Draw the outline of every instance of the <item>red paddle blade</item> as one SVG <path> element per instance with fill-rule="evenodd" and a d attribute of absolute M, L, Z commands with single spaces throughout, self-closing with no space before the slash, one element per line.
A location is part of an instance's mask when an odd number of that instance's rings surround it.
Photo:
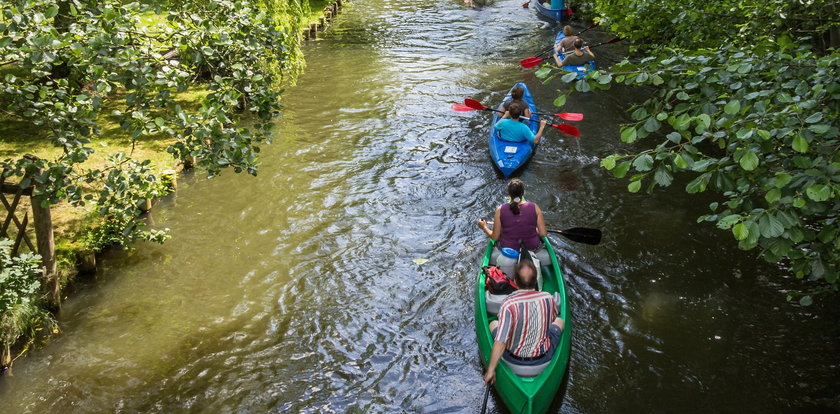
<path fill-rule="evenodd" d="M 558 113 L 553 115 L 568 121 L 580 121 L 584 118 L 583 114 L 579 113 Z"/>
<path fill-rule="evenodd" d="M 482 104 L 478 101 L 471 99 L 467 98 L 464 100 L 465 106 L 466 106 L 470 108 L 478 110 L 483 110 L 488 108 Z"/>
<path fill-rule="evenodd" d="M 542 58 L 534 57 L 530 57 L 524 59 L 520 61 L 520 65 L 524 68 L 530 68 L 539 65 L 543 60 Z"/>
<path fill-rule="evenodd" d="M 524 2 L 522 5 L 523 8 L 528 8 L 529 6 L 530 1 L 526 1 L 528 2 Z"/>
<path fill-rule="evenodd" d="M 465 105 L 461 104 L 452 104 L 451 107 L 453 110 L 463 112 L 471 111 L 475 110 L 475 109 Z"/>
<path fill-rule="evenodd" d="M 601 45 L 609 44 L 617 42 L 622 40 L 625 38 L 620 37 L 616 37 L 614 38 L 609 40 L 601 43 Z"/>
<path fill-rule="evenodd" d="M 578 128 L 574 126 L 566 124 L 552 124 L 551 126 L 566 134 L 576 137 L 580 137 L 580 132 Z"/>

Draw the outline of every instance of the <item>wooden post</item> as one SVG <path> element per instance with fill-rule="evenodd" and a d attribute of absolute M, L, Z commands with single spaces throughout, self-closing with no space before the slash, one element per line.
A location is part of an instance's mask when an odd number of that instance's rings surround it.
<path fill-rule="evenodd" d="M 42 202 L 46 201 L 43 196 L 33 196 L 32 199 L 33 220 L 35 229 L 38 253 L 42 259 L 42 265 L 44 269 L 44 276 L 45 284 L 50 295 L 50 301 L 56 308 L 60 308 L 61 303 L 60 290 L 60 284 L 56 272 L 56 262 L 54 236 L 49 205 L 42 207 Z"/>

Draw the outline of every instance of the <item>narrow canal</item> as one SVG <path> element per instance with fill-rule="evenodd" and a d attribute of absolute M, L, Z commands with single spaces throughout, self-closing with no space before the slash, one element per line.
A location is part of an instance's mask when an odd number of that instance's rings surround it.
<path fill-rule="evenodd" d="M 466 9 L 460 0 L 375 1 L 355 0 L 322 40 L 306 45 L 308 68 L 298 84 L 284 94 L 285 111 L 273 144 L 264 148 L 259 177 L 228 173 L 209 181 L 198 174 L 181 179 L 178 193 L 156 207 L 154 225 L 171 228 L 175 237 L 163 246 L 143 245 L 133 252 L 107 254 L 96 279 L 84 282 L 61 311 L 61 336 L 16 362 L 13 375 L 0 381 L 4 413 L 86 412 L 478 412 L 484 388 L 473 327 L 473 280 L 486 239 L 474 224 L 503 200 L 505 182 L 492 170 L 485 143 L 490 120 L 486 113 L 456 113 L 448 106 L 469 97 L 495 104 L 517 80 L 529 84 L 539 105 L 549 110 L 560 82 L 544 85 L 516 63 L 549 45 L 556 31 L 515 0 L 502 0 L 482 9 Z M 573 96 L 563 111 L 586 113 L 579 142 L 551 130 L 523 175 L 529 198 L 541 205 L 550 228 L 597 227 L 606 233 L 603 245 L 590 246 L 554 239 L 566 273 L 573 315 L 573 351 L 567 391 L 556 397 L 553 410 L 571 413 L 642 412 L 786 412 L 792 408 L 838 408 L 838 316 L 836 300 L 803 309 L 784 303 L 785 292 L 799 284 L 784 279 L 781 271 L 737 250 L 731 236 L 695 221 L 711 199 L 686 196 L 680 184 L 651 196 L 627 194 L 625 185 L 598 166 L 601 156 L 631 150 L 616 139 L 628 103 L 645 91 L 618 89 Z M 595 50 L 602 62 L 619 60 L 622 46 L 611 45 Z M 585 36 L 592 43 L 612 37 L 593 30 Z M 504 410 L 494 396 L 490 406 Z"/>

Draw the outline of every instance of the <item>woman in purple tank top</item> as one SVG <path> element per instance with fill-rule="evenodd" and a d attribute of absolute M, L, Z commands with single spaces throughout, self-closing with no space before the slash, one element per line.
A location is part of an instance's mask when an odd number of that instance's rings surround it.
<path fill-rule="evenodd" d="M 507 190 L 511 201 L 498 207 L 495 212 L 493 230 L 489 229 L 484 219 L 479 219 L 478 225 L 485 233 L 489 237 L 497 241 L 492 262 L 496 261 L 501 248 L 508 247 L 520 251 L 520 242 L 527 249 L 536 252 L 541 261 L 548 258 L 547 253 L 542 245 L 541 238 L 546 236 L 547 232 L 542 211 L 536 203 L 523 201 L 524 191 L 524 184 L 519 178 L 513 178 L 508 184 Z M 546 263 L 550 263 L 547 259 Z"/>

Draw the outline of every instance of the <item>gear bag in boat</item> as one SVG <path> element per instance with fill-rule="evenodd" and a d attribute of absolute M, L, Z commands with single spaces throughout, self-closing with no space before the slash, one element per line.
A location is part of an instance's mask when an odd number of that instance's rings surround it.
<path fill-rule="evenodd" d="M 498 295 L 506 295 L 511 293 L 518 289 L 514 281 L 510 278 L 496 266 L 486 266 L 482 268 L 486 276 L 485 280 L 485 284 L 490 293 Z"/>

